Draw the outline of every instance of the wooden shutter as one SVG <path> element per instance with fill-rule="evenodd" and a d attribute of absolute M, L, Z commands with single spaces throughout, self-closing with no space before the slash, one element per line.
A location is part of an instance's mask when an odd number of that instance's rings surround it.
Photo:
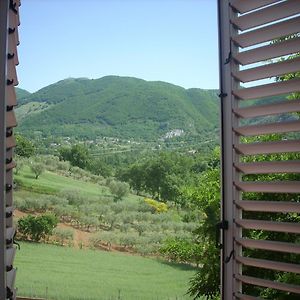
<path fill-rule="evenodd" d="M 13 169 L 16 165 L 13 159 L 13 154 L 16 143 L 13 133 L 13 130 L 17 123 L 14 111 L 14 107 L 17 105 L 15 87 L 18 83 L 16 68 L 18 61 L 17 46 L 19 42 L 18 30 L 19 22 L 19 10 L 20 2 L 17 0 L 1 0 L 0 3 L 0 89 L 0 112 L 1 116 L 0 121 L 0 191 L 1 195 L 0 218 L 0 299 L 16 299 L 15 279 L 17 270 L 13 267 L 13 263 L 16 250 L 14 246 L 14 241 L 15 229 L 13 226 Z"/>
<path fill-rule="evenodd" d="M 300 298 L 300 289 L 299 280 L 295 283 L 280 281 L 276 275 L 281 274 L 287 277 L 294 274 L 300 274 L 300 224 L 299 220 L 300 206 L 300 160 L 295 159 L 300 152 L 300 72 L 300 32 L 300 0 L 279 1 L 273 0 L 218 0 L 219 18 L 220 80 L 222 116 L 222 216 L 220 227 L 222 231 L 221 239 L 222 275 L 222 299 L 259 299 L 260 289 L 267 289 L 283 292 L 287 300 L 291 296 Z M 289 80 L 278 80 L 281 75 L 294 74 Z M 273 134 L 280 134 L 272 140 Z M 288 159 L 288 154 L 294 154 Z"/>

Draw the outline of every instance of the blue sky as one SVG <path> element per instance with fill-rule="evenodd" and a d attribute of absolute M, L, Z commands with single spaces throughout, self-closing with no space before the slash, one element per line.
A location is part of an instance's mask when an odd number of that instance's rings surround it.
<path fill-rule="evenodd" d="M 188 88 L 194 87 L 205 88 L 218 88 L 218 59 L 217 14 L 216 0 L 64 0 L 23 0 L 20 11 L 21 15 L 20 37 L 21 43 L 18 49 L 20 64 L 18 68 L 19 86 L 32 92 L 52 83 L 68 77 L 80 77 L 97 78 L 108 75 L 132 76 L 148 80 L 159 80 L 168 82 Z"/>

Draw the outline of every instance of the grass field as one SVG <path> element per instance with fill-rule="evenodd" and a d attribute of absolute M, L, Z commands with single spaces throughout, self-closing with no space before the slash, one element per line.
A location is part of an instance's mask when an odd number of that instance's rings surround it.
<path fill-rule="evenodd" d="M 27 166 L 21 169 L 19 174 L 13 176 L 21 185 L 21 191 L 16 191 L 17 193 L 25 190 L 30 192 L 42 194 L 57 194 L 62 191 L 66 189 L 71 190 L 75 190 L 87 197 L 91 199 L 99 199 L 100 196 L 109 197 L 113 198 L 108 188 L 104 186 L 94 183 L 75 179 L 71 177 L 66 177 L 50 171 L 46 171 L 40 175 L 36 180 L 34 175 Z M 125 200 L 130 201 L 136 201 L 141 197 L 131 194 L 130 194 L 125 197 Z"/>
<path fill-rule="evenodd" d="M 97 196 L 102 193 L 103 193 L 103 189 L 98 184 L 94 184 L 90 182 L 86 182 L 79 180 L 74 179 L 70 177 L 66 177 L 52 172 L 47 171 L 41 174 L 39 178 L 36 180 L 34 174 L 30 171 L 29 167 L 24 167 L 19 174 L 14 176 L 16 180 L 21 182 L 23 188 L 30 191 L 34 192 L 38 192 L 46 194 L 54 194 L 59 192 L 66 188 L 71 188 L 79 190 L 89 196 Z"/>
<path fill-rule="evenodd" d="M 192 299 L 185 295 L 189 279 L 196 271 L 191 267 L 182 265 L 170 264 L 154 259 L 117 253 L 69 248 L 50 245 L 29 243 L 21 243 L 21 251 L 16 254 L 17 280 L 16 284 L 19 296 L 40 297 L 55 300 L 116 300 L 133 300 L 138 299 L 142 300 L 183 299 Z"/>

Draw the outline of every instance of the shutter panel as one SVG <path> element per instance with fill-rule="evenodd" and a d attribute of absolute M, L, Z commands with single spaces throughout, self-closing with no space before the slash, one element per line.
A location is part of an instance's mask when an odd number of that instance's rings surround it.
<path fill-rule="evenodd" d="M 283 293 L 287 300 L 291 294 L 300 296 L 300 283 L 280 282 L 280 272 L 300 274 L 300 246 L 296 238 L 300 233 L 299 215 L 300 211 L 300 80 L 300 1 L 296 0 L 218 0 L 219 14 L 220 78 L 222 117 L 222 221 L 228 223 L 228 229 L 222 229 L 221 240 L 222 247 L 221 253 L 222 300 L 239 299 L 260 299 L 260 291 L 266 288 Z M 282 81 L 277 78 L 287 74 L 293 74 Z"/>
<path fill-rule="evenodd" d="M 1 194 L 0 219 L 0 287 L 0 299 L 4 299 L 8 300 L 16 299 L 16 291 L 15 286 L 16 270 L 13 266 L 16 249 L 15 250 L 14 243 L 15 229 L 13 225 L 13 169 L 16 165 L 13 159 L 13 154 L 16 143 L 13 133 L 13 129 L 17 124 L 14 108 L 17 104 L 15 87 L 18 83 L 16 66 L 19 62 L 18 59 L 17 46 L 19 42 L 18 30 L 19 20 L 19 8 L 20 2 L 12 0 L 4 0 L 0 2 L 0 84 L 0 112 L 1 116 L 0 131 L 0 178 L 1 182 L 0 187 Z"/>

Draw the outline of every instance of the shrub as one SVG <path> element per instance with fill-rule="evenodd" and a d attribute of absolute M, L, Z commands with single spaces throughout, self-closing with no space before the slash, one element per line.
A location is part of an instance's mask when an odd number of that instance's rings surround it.
<path fill-rule="evenodd" d="M 64 245 L 65 242 L 69 242 L 73 240 L 74 236 L 74 231 L 73 229 L 65 228 L 56 228 L 53 230 L 53 234 L 58 241 L 61 245 Z"/>
<path fill-rule="evenodd" d="M 136 244 L 138 235 L 134 233 L 128 233 L 124 234 L 120 235 L 120 236 L 119 240 L 121 245 L 125 247 L 132 247 Z"/>
<path fill-rule="evenodd" d="M 32 162 L 30 166 L 31 171 L 35 174 L 35 179 L 39 179 L 37 178 L 45 171 L 45 167 L 42 163 L 36 162 Z"/>
<path fill-rule="evenodd" d="M 122 200 L 122 198 L 126 196 L 129 192 L 129 187 L 128 183 L 116 181 L 112 181 L 109 185 L 110 192 L 114 195 L 114 199 L 115 201 Z"/>
<path fill-rule="evenodd" d="M 67 189 L 60 192 L 60 195 L 67 200 L 70 205 L 80 206 L 81 205 L 85 202 L 85 198 L 80 194 L 80 191 L 72 189 Z"/>
<path fill-rule="evenodd" d="M 62 171 L 69 171 L 70 167 L 70 163 L 67 161 L 61 161 L 57 162 L 57 170 Z"/>
<path fill-rule="evenodd" d="M 137 232 L 138 232 L 139 236 L 141 236 L 146 230 L 147 232 L 148 227 L 149 227 L 148 223 L 143 222 L 139 222 L 139 223 L 134 224 L 134 227 Z"/>
<path fill-rule="evenodd" d="M 43 197 L 39 198 L 32 198 L 16 199 L 15 203 L 15 207 L 21 211 L 29 211 L 44 212 L 50 208 L 51 204 L 51 203 L 47 198 Z"/>
<path fill-rule="evenodd" d="M 167 204 L 157 201 L 153 199 L 147 198 L 144 199 L 144 200 L 151 208 L 153 213 L 161 213 L 166 212 L 168 211 L 168 207 Z"/>
<path fill-rule="evenodd" d="M 37 216 L 29 215 L 25 217 L 20 218 L 18 221 L 18 231 L 22 234 L 24 238 L 29 238 L 34 241 L 38 241 L 52 234 L 53 229 L 57 226 L 58 220 L 56 216 L 52 214 L 44 214 L 46 215 Z"/>
<path fill-rule="evenodd" d="M 103 232 L 98 232 L 92 235 L 89 241 L 92 247 L 100 247 L 102 243 L 106 243 L 109 247 L 109 251 L 112 243 L 119 244 L 119 235 L 114 232 L 110 232 L 102 231 Z"/>

